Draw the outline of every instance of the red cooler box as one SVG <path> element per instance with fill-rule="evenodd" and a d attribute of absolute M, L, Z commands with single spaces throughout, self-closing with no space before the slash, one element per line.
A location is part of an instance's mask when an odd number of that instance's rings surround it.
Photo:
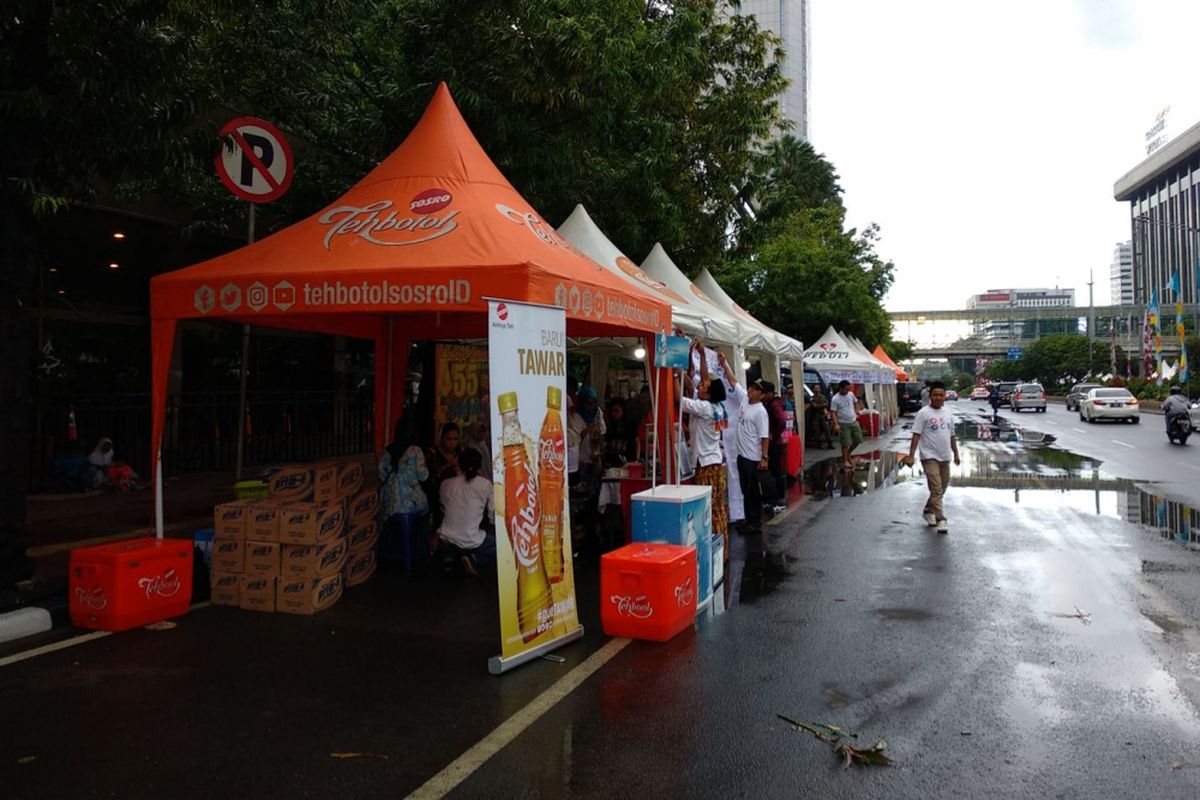
<path fill-rule="evenodd" d="M 859 414 L 858 420 L 862 431 L 865 437 L 878 437 L 880 434 L 880 415 L 878 411 L 872 410 L 865 413 Z"/>
<path fill-rule="evenodd" d="M 665 642 L 691 625 L 696 613 L 697 589 L 695 584 L 697 577 L 696 551 L 693 546 L 647 543 L 632 543 L 603 555 L 601 561 L 601 621 L 606 635 Z"/>
<path fill-rule="evenodd" d="M 192 542 L 188 540 L 142 538 L 71 551 L 69 566 L 69 610 L 73 624 L 78 627 L 112 631 L 121 631 L 185 614 L 189 607 L 192 593 Z"/>

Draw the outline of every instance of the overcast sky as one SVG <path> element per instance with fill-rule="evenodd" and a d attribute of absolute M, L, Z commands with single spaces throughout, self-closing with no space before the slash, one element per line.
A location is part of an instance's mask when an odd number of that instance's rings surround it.
<path fill-rule="evenodd" d="M 879 254 L 896 262 L 896 281 L 884 304 L 890 310 L 962 308 L 968 296 L 992 288 L 1058 286 L 1075 288 L 1078 303 L 1087 304 L 1088 268 L 1095 269 L 1095 302 L 1107 303 L 1113 246 L 1129 238 L 1128 205 L 1112 200 L 1113 183 L 1145 158 L 1145 135 L 1163 106 L 1169 106 L 1168 136 L 1175 137 L 1200 120 L 1200 56 L 1193 39 L 1200 26 L 1200 0 L 1014 0 L 1001 4 L 959 0 L 811 0 L 812 52 L 810 140 L 840 172 L 850 225 L 880 224 Z"/>

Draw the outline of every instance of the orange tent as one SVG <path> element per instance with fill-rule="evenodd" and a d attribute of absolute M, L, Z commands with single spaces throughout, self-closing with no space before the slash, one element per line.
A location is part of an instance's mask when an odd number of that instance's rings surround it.
<path fill-rule="evenodd" d="M 629 285 L 577 251 L 522 198 L 483 151 L 442 82 L 418 124 L 398 149 L 341 197 L 317 213 L 261 241 L 223 256 L 151 279 L 153 444 L 156 464 L 164 428 L 167 381 L 177 320 L 208 319 L 368 338 L 376 341 L 376 447 L 380 450 L 400 409 L 410 341 L 415 338 L 486 338 L 486 297 L 565 306 L 569 336 L 646 336 L 669 330 L 671 310 L 667 302 Z"/>
<path fill-rule="evenodd" d="M 906 371 L 897 365 L 888 355 L 881 345 L 877 345 L 872 355 L 895 370 L 896 379 L 900 381 L 906 381 L 908 378 Z"/>

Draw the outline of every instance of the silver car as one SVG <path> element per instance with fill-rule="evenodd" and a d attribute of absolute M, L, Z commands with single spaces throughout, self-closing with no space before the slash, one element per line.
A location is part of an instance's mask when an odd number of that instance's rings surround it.
<path fill-rule="evenodd" d="M 1046 394 L 1043 387 L 1036 383 L 1024 383 L 1019 385 L 1013 390 L 1010 401 L 1012 410 L 1018 412 L 1029 409 L 1044 413 L 1046 409 Z"/>
<path fill-rule="evenodd" d="M 1081 420 L 1092 423 L 1100 419 L 1123 419 L 1137 424 L 1140 420 L 1140 410 L 1138 401 L 1126 388 L 1099 388 L 1090 390 L 1080 404 L 1079 415 Z"/>

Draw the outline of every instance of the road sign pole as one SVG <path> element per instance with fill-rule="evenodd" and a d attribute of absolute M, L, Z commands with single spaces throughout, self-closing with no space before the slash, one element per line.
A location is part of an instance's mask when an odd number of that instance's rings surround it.
<path fill-rule="evenodd" d="M 247 323 L 242 325 L 242 350 L 239 380 L 238 429 L 237 436 L 235 472 L 235 481 L 241 481 L 243 468 L 247 404 L 247 386 L 248 362 L 250 347 L 250 327 Z M 256 207 L 252 202 L 249 206 L 248 227 L 248 244 L 253 244 L 255 239 Z"/>

